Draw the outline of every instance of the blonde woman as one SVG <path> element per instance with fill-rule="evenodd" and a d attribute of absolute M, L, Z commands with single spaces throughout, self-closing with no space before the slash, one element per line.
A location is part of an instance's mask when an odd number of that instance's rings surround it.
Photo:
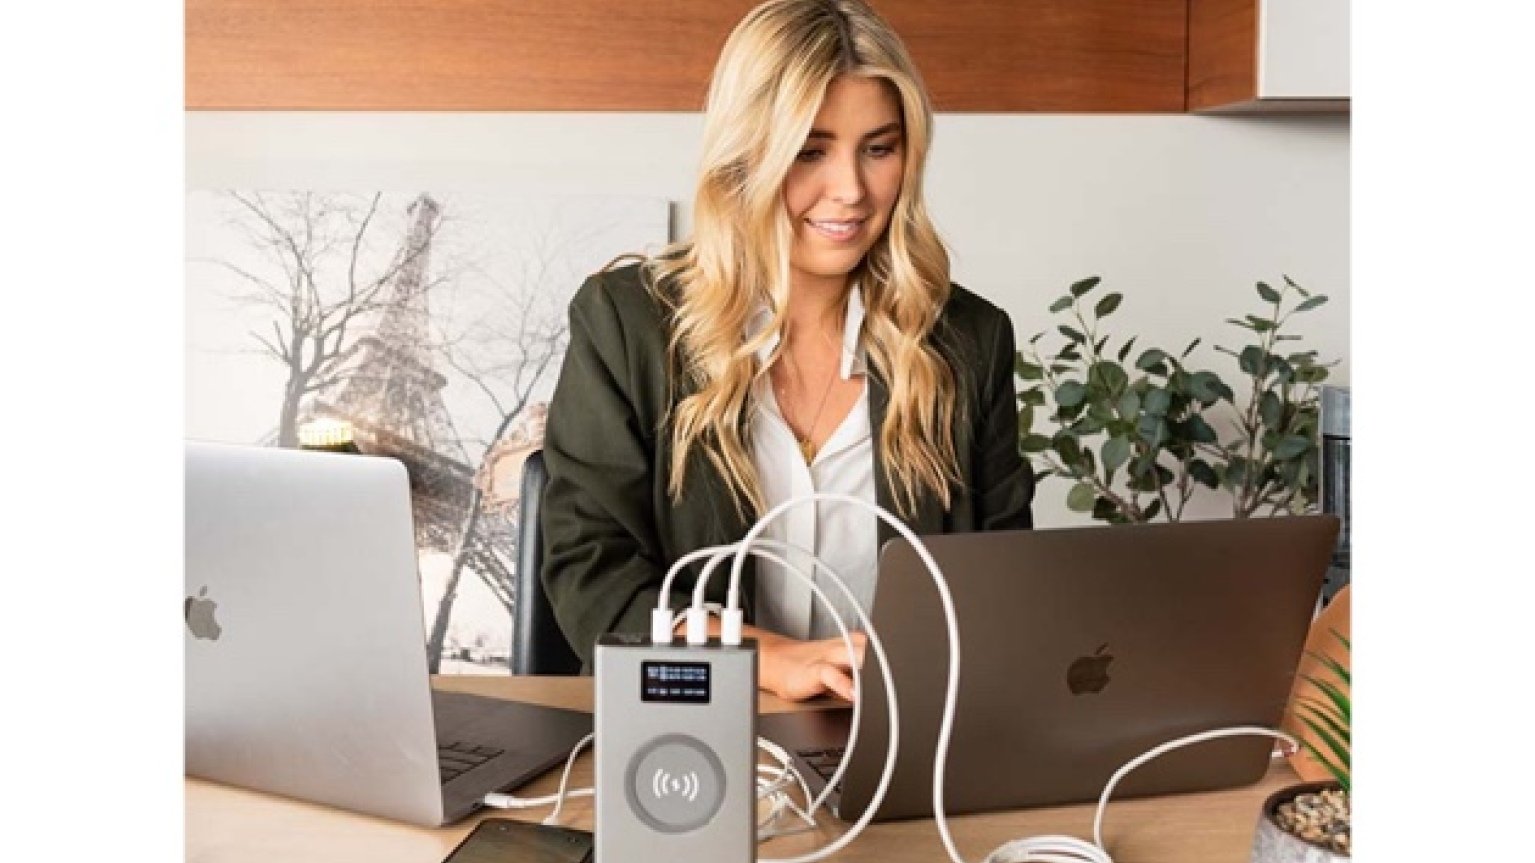
<path fill-rule="evenodd" d="M 1029 527 L 1034 477 L 1018 453 L 1012 327 L 1005 312 L 949 281 L 948 257 L 926 211 L 921 181 L 931 137 L 931 108 L 919 77 L 897 35 L 861 0 L 772 0 L 749 12 L 730 35 L 714 73 L 707 101 L 703 163 L 696 194 L 693 235 L 648 261 L 600 273 L 587 281 L 570 305 L 571 344 L 549 414 L 545 450 L 550 479 L 543 510 L 544 582 L 563 632 L 589 668 L 595 640 L 606 631 L 646 632 L 666 568 L 687 551 L 740 540 L 757 515 L 777 503 L 810 491 L 835 491 L 877 502 L 921 534 Z M 774 565 L 758 564 L 742 583 L 749 635 L 759 640 L 759 685 L 788 699 L 829 693 L 851 698 L 850 657 L 808 589 Z M 811 549 L 848 580 L 866 611 L 872 601 L 879 544 L 892 534 L 872 516 L 842 504 L 795 510 L 767 535 Z M 685 603 L 696 569 L 679 578 L 672 603 Z M 709 586 L 712 601 L 723 601 L 726 579 L 716 575 Z"/>

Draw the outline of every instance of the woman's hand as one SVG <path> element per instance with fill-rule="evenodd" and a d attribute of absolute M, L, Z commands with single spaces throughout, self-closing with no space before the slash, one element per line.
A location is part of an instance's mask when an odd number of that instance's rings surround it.
<path fill-rule="evenodd" d="M 759 687 L 787 700 L 801 701 L 829 692 L 849 701 L 854 699 L 851 665 L 863 662 L 867 638 L 863 632 L 851 632 L 855 655 L 850 657 L 841 637 L 811 641 L 801 641 L 758 629 L 748 634 L 758 640 L 759 658 Z"/>

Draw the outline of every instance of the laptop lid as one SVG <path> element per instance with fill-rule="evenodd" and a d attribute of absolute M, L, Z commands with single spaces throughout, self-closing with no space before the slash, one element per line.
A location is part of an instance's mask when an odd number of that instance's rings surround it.
<path fill-rule="evenodd" d="M 187 442 L 185 466 L 185 750 L 187 774 L 423 824 L 443 823 L 443 807 L 406 472 L 399 462 L 384 458 Z"/>
<path fill-rule="evenodd" d="M 1195 732 L 1232 725 L 1278 726 L 1339 526 L 1333 516 L 1298 517 L 946 535 L 923 539 L 949 581 L 962 638 L 960 685 L 947 770 L 946 811 L 956 813 L 1095 801 L 1115 769 L 1158 744 Z M 872 617 L 891 661 L 902 715 L 899 761 L 879 820 L 932 816 L 932 766 L 946 686 L 949 650 L 941 604 L 931 578 L 908 542 L 896 538 L 884 546 Z M 1268 770 L 1271 739 L 1233 737 L 1175 751 L 1127 776 L 1115 795 L 1136 796 L 1214 789 L 1255 782 Z M 859 741 L 844 781 L 837 815 L 853 821 L 868 807 L 884 764 L 888 707 L 871 653 L 865 665 L 865 701 Z"/>

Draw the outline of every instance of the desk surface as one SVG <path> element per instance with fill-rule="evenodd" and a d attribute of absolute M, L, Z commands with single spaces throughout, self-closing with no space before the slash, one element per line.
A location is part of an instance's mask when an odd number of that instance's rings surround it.
<path fill-rule="evenodd" d="M 439 863 L 481 817 L 492 816 L 539 821 L 551 808 L 514 812 L 485 811 L 449 827 L 426 829 L 196 779 L 186 779 L 186 859 L 191 863 L 232 863 L 282 860 L 291 863 Z M 1247 861 L 1259 807 L 1270 793 L 1299 780 L 1285 763 L 1277 760 L 1265 778 L 1255 785 L 1225 791 L 1136 800 L 1111 801 L 1104 822 L 1105 840 L 1118 863 L 1190 863 Z M 1058 832 L 1090 840 L 1095 806 L 1077 806 L 953 817 L 949 820 L 956 844 L 966 860 L 978 860 L 1009 839 Z M 841 861 L 936 861 L 948 859 L 932 820 L 874 824 L 834 859 Z M 443 677 L 437 683 L 441 688 L 586 710 L 592 710 L 591 678 Z M 821 847 L 843 831 L 840 822 L 827 815 L 818 832 L 778 838 L 761 845 L 762 856 L 789 857 Z M 592 799 L 579 798 L 568 801 L 561 815 L 565 826 L 592 829 Z M 518 792 L 523 796 L 549 795 L 558 789 L 558 771 L 552 771 Z M 584 753 L 572 773 L 572 788 L 591 784 L 591 753 Z M 763 713 L 790 710 L 795 707 L 765 694 L 761 706 Z"/>

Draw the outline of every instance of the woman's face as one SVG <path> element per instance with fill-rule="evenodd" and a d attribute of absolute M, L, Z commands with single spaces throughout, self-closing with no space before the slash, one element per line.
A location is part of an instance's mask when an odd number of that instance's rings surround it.
<path fill-rule="evenodd" d="M 834 279 L 840 284 L 886 229 L 900 191 L 904 166 L 904 137 L 899 104 L 892 88 L 883 80 L 842 74 L 832 81 L 810 133 L 785 180 L 783 194 L 787 213 L 795 229 L 790 264 L 797 277 L 819 280 Z"/>

